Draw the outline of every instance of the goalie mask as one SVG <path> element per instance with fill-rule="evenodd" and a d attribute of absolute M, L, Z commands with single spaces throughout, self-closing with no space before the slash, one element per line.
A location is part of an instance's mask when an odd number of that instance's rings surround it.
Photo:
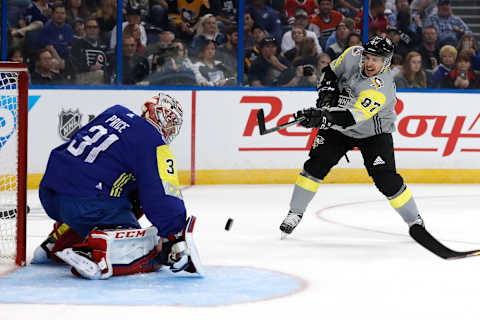
<path fill-rule="evenodd" d="M 363 49 L 362 58 L 360 64 L 360 70 L 363 75 L 363 71 L 365 63 L 365 55 L 368 54 L 381 57 L 383 58 L 383 66 L 379 72 L 379 73 L 383 73 L 390 67 L 391 61 L 393 54 L 394 46 L 390 39 L 377 36 L 373 36 L 368 42 L 363 45 Z"/>
<path fill-rule="evenodd" d="M 142 112 L 141 116 L 156 128 L 162 135 L 166 143 L 170 144 L 179 133 L 183 122 L 183 111 L 181 106 L 178 101 L 171 97 L 170 95 L 159 93 L 158 95 L 153 97 L 142 105 Z"/>

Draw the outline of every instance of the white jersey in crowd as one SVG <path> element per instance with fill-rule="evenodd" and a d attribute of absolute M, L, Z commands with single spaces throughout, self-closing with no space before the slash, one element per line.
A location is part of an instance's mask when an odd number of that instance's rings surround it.
<path fill-rule="evenodd" d="M 333 125 L 331 128 L 337 130 L 350 137 L 357 138 L 364 138 L 384 133 L 394 132 L 396 115 L 394 109 L 396 102 L 396 89 L 393 77 L 389 68 L 383 72 L 371 77 L 367 77 L 363 74 L 360 66 L 363 52 L 363 47 L 359 46 L 355 46 L 347 49 L 335 60 L 331 62 L 330 66 L 338 78 L 338 85 L 340 93 L 338 108 L 344 109 L 348 109 L 352 114 L 356 124 L 345 128 Z"/>

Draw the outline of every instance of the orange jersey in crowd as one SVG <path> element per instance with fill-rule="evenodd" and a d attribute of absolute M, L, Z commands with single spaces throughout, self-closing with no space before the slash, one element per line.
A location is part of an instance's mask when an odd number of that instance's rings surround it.
<path fill-rule="evenodd" d="M 312 18 L 311 23 L 316 24 L 319 28 L 321 32 L 321 36 L 326 36 L 330 35 L 333 31 L 335 31 L 337 25 L 342 21 L 344 17 L 342 13 L 334 10 L 332 10 L 330 14 L 330 18 L 329 21 L 325 22 L 319 15 L 316 15 Z"/>

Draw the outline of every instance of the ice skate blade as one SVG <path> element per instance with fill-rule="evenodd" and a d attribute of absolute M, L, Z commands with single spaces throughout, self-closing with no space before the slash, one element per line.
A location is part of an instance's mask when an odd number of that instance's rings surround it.
<path fill-rule="evenodd" d="M 281 240 L 285 240 L 289 235 L 288 233 L 282 232 L 281 233 Z"/>

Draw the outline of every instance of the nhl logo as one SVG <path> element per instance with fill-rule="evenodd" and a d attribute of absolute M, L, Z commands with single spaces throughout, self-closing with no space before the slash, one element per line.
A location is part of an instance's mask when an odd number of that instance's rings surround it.
<path fill-rule="evenodd" d="M 81 126 L 81 120 L 82 116 L 77 108 L 75 111 L 71 110 L 62 110 L 59 115 L 59 122 L 58 131 L 60 136 L 64 141 L 68 141 L 73 135 Z"/>
<path fill-rule="evenodd" d="M 322 136 L 316 136 L 316 137 L 312 145 L 313 150 L 314 149 L 316 148 L 320 145 L 324 144 L 325 140 Z"/>

